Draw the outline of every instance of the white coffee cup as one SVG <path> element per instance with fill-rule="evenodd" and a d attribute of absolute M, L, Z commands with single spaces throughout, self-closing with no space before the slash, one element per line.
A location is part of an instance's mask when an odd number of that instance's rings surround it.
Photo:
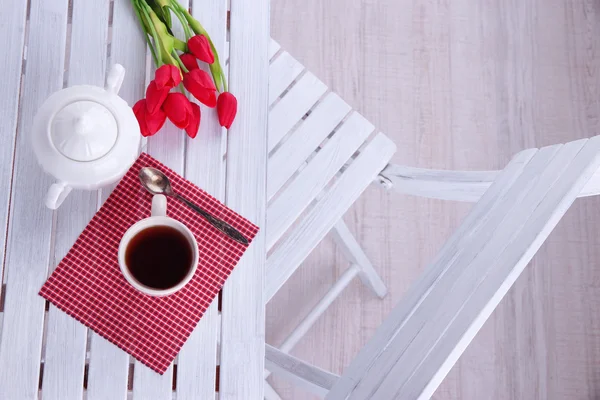
<path fill-rule="evenodd" d="M 172 294 L 176 292 L 182 288 L 191 280 L 197 269 L 199 260 L 198 247 L 197 241 L 191 231 L 182 223 L 166 216 L 167 203 L 165 195 L 154 195 L 152 201 L 151 216 L 139 221 L 130 227 L 123 236 L 120 242 L 118 253 L 118 257 L 120 268 L 126 280 L 136 289 L 146 294 L 153 296 L 164 296 Z M 153 288 L 140 283 L 132 274 L 126 264 L 126 251 L 129 243 L 137 234 L 146 229 L 157 226 L 166 226 L 176 229 L 186 237 L 192 250 L 192 263 L 188 272 L 181 281 L 174 286 L 164 289 Z"/>

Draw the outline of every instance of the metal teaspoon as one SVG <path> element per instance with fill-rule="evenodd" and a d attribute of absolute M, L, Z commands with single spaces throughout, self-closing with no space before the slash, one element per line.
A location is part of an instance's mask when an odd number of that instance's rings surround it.
<path fill-rule="evenodd" d="M 198 206 L 177 193 L 173 189 L 167 176 L 159 170 L 151 167 L 143 167 L 139 173 L 139 178 L 143 187 L 153 194 L 162 194 L 176 198 L 197 212 L 218 230 L 239 243 L 247 245 L 248 241 L 238 230 L 225 222 L 213 216 Z"/>

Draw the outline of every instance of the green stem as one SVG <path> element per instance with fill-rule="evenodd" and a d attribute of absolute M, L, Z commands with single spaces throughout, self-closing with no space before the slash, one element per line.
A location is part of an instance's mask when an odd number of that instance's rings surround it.
<path fill-rule="evenodd" d="M 171 5 L 172 6 L 168 6 L 168 10 L 169 8 L 175 15 L 179 20 L 183 28 L 184 32 L 186 36 L 186 42 L 192 37 L 190 29 L 188 24 L 187 21 L 183 15 L 181 15 L 180 11 Z"/>
<path fill-rule="evenodd" d="M 150 7 L 145 1 L 146 0 L 141 0 L 142 5 L 142 11 L 145 17 L 149 22 L 148 26 L 149 26 L 152 33 L 153 40 L 156 47 L 157 52 L 160 56 L 160 46 L 161 46 L 159 38 L 153 23 L 152 23 L 148 9 L 153 12 Z M 157 67 L 161 67 L 163 64 L 162 59 L 162 55 L 156 62 Z"/>
<path fill-rule="evenodd" d="M 132 0 L 133 7 L 136 14 L 140 22 L 141 27 L 144 32 L 144 37 L 150 49 L 154 61 L 158 66 L 158 60 L 156 52 L 154 48 L 154 47 L 149 39 L 149 34 L 146 29 L 146 25 L 147 25 L 144 21 L 142 16 L 140 13 L 139 4 L 138 0 Z"/>
<path fill-rule="evenodd" d="M 182 69 L 184 73 L 188 73 L 189 71 L 185 66 L 176 51 L 173 51 L 172 54 L 176 61 L 178 62 L 180 69 Z"/>
<path fill-rule="evenodd" d="M 182 52 L 187 52 L 187 43 L 175 37 L 174 38 L 174 48 Z"/>

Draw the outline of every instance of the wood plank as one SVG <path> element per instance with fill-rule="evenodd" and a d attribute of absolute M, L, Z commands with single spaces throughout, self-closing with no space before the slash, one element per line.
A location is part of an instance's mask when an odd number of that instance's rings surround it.
<path fill-rule="evenodd" d="M 146 62 L 147 53 L 145 40 L 130 2 L 124 1 L 113 1 L 113 18 L 110 63 L 118 63 L 124 66 L 127 73 L 119 94 L 131 106 L 139 99 L 143 97 L 145 92 Z M 129 369 L 129 355 L 97 334 L 92 333 L 90 348 L 90 357 L 88 377 L 88 388 L 87 392 L 88 400 L 118 399 L 125 399 L 127 395 L 127 384 Z M 102 189 L 102 201 L 108 197 L 111 189 Z"/>
<path fill-rule="evenodd" d="M 304 66 L 301 64 L 288 53 L 284 51 L 273 61 L 271 63 L 269 67 L 269 105 L 272 105 L 275 100 L 281 95 L 304 70 Z"/>
<path fill-rule="evenodd" d="M 501 171 L 458 171 L 425 169 L 393 164 L 389 164 L 380 175 L 391 182 L 391 186 L 384 183 L 385 186 L 403 194 L 447 200 L 474 202 L 478 201 L 486 190 L 490 187 L 493 181 Z M 593 177 L 587 182 L 578 197 L 587 197 L 600 194 L 600 171 L 596 171 Z"/>
<path fill-rule="evenodd" d="M 373 125 L 362 116 L 355 112 L 348 119 L 308 164 L 268 207 L 267 224 L 267 249 L 271 248 L 324 188 L 341 168 L 359 148 L 374 129 Z"/>
<path fill-rule="evenodd" d="M 276 194 L 285 183 L 300 167 L 350 111 L 350 106 L 346 103 L 335 93 L 329 93 L 325 97 L 287 140 L 274 152 L 269 159 L 267 186 L 267 193 L 269 201 Z"/>
<path fill-rule="evenodd" d="M 0 399 L 37 400 L 45 300 L 36 294 L 47 276 L 52 232 L 52 212 L 45 207 L 43 195 L 52 181 L 38 166 L 30 146 L 31 129 L 34 115 L 45 99 L 63 86 L 63 76 L 68 8 L 68 0 L 48 2 L 32 0 L 27 48 L 27 67 L 25 71 L 23 93 L 19 118 L 13 181 L 20 183 L 12 188 L 10 227 L 7 245 L 5 280 L 7 285 L 6 292 L 3 331 L 0 340 Z"/>
<path fill-rule="evenodd" d="M 396 150 L 395 144 L 384 135 L 380 133 L 364 148 L 356 159 L 319 201 L 299 222 L 289 234 L 276 248 L 267 261 L 266 288 L 266 301 L 270 300 L 277 291 L 293 273 L 304 259 L 316 246 L 385 166 Z"/>
<path fill-rule="evenodd" d="M 266 347 L 266 358 L 265 363 L 267 368 L 274 373 L 305 389 L 321 396 L 325 396 L 339 378 L 339 376 L 311 365 L 279 350 L 267 344 Z"/>
<path fill-rule="evenodd" d="M 262 399 L 264 394 L 265 300 L 264 296 L 265 248 L 266 180 L 268 118 L 268 48 L 270 39 L 269 30 L 269 0 L 252 1 L 232 0 L 230 16 L 230 89 L 237 97 L 241 106 L 236 120 L 229 131 L 227 154 L 227 182 L 226 199 L 229 206 L 259 226 L 261 230 L 225 284 L 223 291 L 219 396 L 220 400 Z"/>
<path fill-rule="evenodd" d="M 82 398 L 87 339 L 87 328 L 70 316 L 51 305 L 47 317 L 47 327 L 44 370 L 42 386 L 44 399 L 70 400 Z M 105 78 L 107 61 L 107 44 L 109 9 L 110 0 L 75 0 L 73 4 L 73 12 L 71 34 L 69 63 L 67 73 L 67 86 L 85 84 L 103 87 Z M 63 258 L 96 211 L 98 195 L 97 191 L 73 191 L 57 212 L 56 223 L 56 236 L 54 246 L 54 257 L 51 261 L 52 269 Z"/>
<path fill-rule="evenodd" d="M 271 151 L 314 105 L 325 92 L 328 88 L 311 73 L 307 71 L 286 94 L 273 108 L 269 113 L 268 142 L 268 150 Z"/>
<path fill-rule="evenodd" d="M 0 25 L 0 35 L 3 39 L 0 45 L 3 54 L 10 54 L 12 57 L 3 57 L 0 61 L 0 66 L 5 78 L 0 81 L 0 90 L 3 94 L 0 98 L 0 120 L 4 122 L 0 128 L 0 133 L 3 143 L 0 147 L 0 194 L 0 228 L 0 243 L 6 244 L 6 235 L 9 213 L 9 207 L 11 188 L 11 181 L 13 170 L 13 158 L 18 117 L 20 92 L 20 86 L 22 74 L 27 5 L 25 1 L 0 9 L 0 19 L 4 21 L 11 21 Z M 2 286 L 5 254 L 3 245 L 0 254 L 1 259 L 0 266 L 0 298 L 2 295 Z M 0 322 L 4 316 L 0 315 Z"/>
<path fill-rule="evenodd" d="M 217 343 L 219 330 L 218 303 L 215 299 L 207 310 L 178 355 L 177 378 L 177 400 L 213 399 L 215 395 L 216 380 Z M 202 107 L 202 120 L 200 131 L 195 139 L 187 139 L 185 166 L 186 178 L 193 182 L 219 200 L 224 201 L 225 195 L 225 166 L 222 161 L 223 148 L 226 143 L 226 130 L 219 125 L 215 110 Z M 208 2 L 201 0 L 193 0 L 191 3 L 193 15 L 201 21 L 209 33 L 220 56 L 224 59 L 226 44 L 226 27 L 227 3 L 222 1 Z"/>

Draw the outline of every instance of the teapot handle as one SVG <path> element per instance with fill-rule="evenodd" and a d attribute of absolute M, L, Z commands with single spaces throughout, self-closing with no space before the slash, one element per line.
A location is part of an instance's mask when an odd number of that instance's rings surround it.
<path fill-rule="evenodd" d="M 62 181 L 58 181 L 50 186 L 47 194 L 45 203 L 47 207 L 53 210 L 57 209 L 63 202 L 69 193 L 71 192 L 72 188 Z"/>
<path fill-rule="evenodd" d="M 105 89 L 110 92 L 117 94 L 123 82 L 125 74 L 125 70 L 123 66 L 119 64 L 114 64 L 111 68 L 107 77 L 106 82 Z"/>

